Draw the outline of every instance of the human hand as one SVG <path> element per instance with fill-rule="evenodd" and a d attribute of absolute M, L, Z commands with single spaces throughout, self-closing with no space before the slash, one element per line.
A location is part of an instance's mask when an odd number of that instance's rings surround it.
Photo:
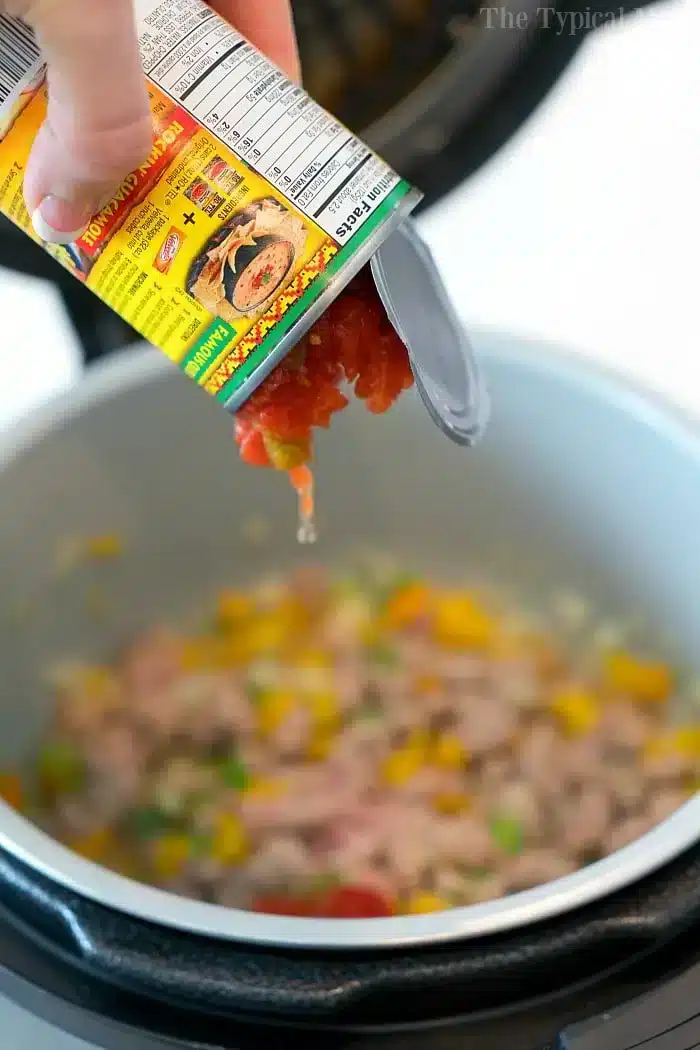
<path fill-rule="evenodd" d="M 146 159 L 152 147 L 152 128 L 134 21 L 133 0 L 5 0 L 0 2 L 10 14 L 22 17 L 34 28 L 48 66 L 49 105 L 47 119 L 37 135 L 25 175 L 23 194 L 36 231 L 44 241 L 68 244 L 82 232 L 88 221 L 123 178 Z M 281 67 L 288 77 L 298 80 L 300 73 L 289 0 L 210 0 L 213 7 Z"/>

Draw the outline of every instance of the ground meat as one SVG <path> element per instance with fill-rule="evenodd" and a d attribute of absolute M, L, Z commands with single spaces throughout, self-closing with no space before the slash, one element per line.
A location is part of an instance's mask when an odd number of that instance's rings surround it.
<path fill-rule="evenodd" d="M 513 610 L 469 589 L 444 588 L 388 571 L 336 581 L 316 566 L 224 596 L 206 631 L 193 638 L 157 628 L 137 639 L 112 667 L 64 665 L 56 677 L 56 723 L 37 764 L 45 829 L 91 859 L 180 894 L 221 904 L 297 915 L 372 916 L 478 904 L 553 880 L 630 843 L 676 811 L 689 796 L 699 770 L 700 739 L 694 727 L 668 730 L 659 690 L 667 676 L 632 654 L 616 655 L 614 689 L 605 684 L 610 665 L 593 648 L 567 660 L 564 645 Z"/>

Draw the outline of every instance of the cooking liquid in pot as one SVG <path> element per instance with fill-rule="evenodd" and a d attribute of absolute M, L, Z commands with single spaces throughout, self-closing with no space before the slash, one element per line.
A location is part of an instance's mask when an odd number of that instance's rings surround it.
<path fill-rule="evenodd" d="M 114 666 L 70 666 L 56 672 L 56 722 L 40 754 L 36 780 L 24 785 L 22 801 L 16 777 L 4 778 L 4 795 L 73 849 L 96 862 L 183 895 L 265 912 L 350 918 L 431 911 L 493 899 L 561 876 L 627 844 L 673 812 L 694 792 L 700 753 L 700 727 L 668 727 L 665 706 L 678 687 L 667 665 L 623 651 L 602 651 L 593 644 L 571 656 L 563 638 L 492 595 L 382 570 L 338 578 L 320 569 L 304 569 L 281 581 L 221 595 L 212 625 L 196 638 L 158 629 L 136 640 Z"/>

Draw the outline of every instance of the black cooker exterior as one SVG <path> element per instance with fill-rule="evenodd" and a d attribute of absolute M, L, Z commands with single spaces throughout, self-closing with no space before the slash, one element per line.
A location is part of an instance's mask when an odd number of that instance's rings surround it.
<path fill-rule="evenodd" d="M 692 964 L 700 950 L 695 932 L 700 918 L 700 845 L 633 887 L 560 918 L 495 937 L 422 950 L 328 953 L 262 949 L 177 932 L 122 915 L 55 885 L 6 853 L 0 853 L 0 991 L 62 1028 L 109 1050 L 150 1050 L 156 1047 L 253 1050 L 259 1047 L 383 1046 L 409 1049 L 430 1043 L 431 1049 L 473 1044 L 475 1050 L 495 1050 L 507 1043 L 515 1050 L 535 1050 L 550 1043 L 561 1028 L 651 989 L 678 969 Z"/>

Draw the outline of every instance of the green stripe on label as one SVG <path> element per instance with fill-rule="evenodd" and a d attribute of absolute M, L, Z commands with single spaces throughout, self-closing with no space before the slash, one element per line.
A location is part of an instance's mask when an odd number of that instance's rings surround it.
<path fill-rule="evenodd" d="M 236 329 L 222 320 L 218 319 L 211 323 L 194 345 L 190 349 L 179 365 L 180 369 L 192 379 L 197 380 L 208 370 L 236 336 Z"/>
<path fill-rule="evenodd" d="M 323 292 L 332 278 L 343 268 L 358 249 L 397 206 L 402 199 L 413 189 L 409 183 L 402 181 L 392 192 L 347 244 L 332 259 L 323 273 L 316 278 L 302 297 L 293 304 L 261 343 L 215 395 L 216 399 L 225 403 L 231 398 L 242 384 L 261 364 L 277 346 L 282 338 Z"/>

